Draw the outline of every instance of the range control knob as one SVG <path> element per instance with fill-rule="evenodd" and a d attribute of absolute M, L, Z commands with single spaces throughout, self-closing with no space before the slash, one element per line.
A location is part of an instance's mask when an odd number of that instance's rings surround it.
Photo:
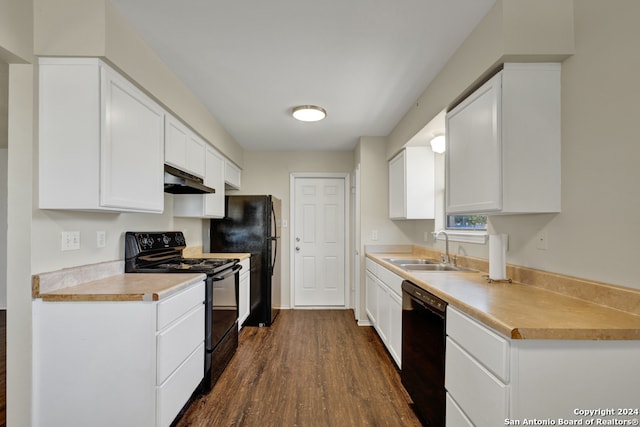
<path fill-rule="evenodd" d="M 143 250 L 144 249 L 151 249 L 153 246 L 154 241 L 153 240 L 149 235 L 140 235 L 139 238 L 139 243 Z"/>

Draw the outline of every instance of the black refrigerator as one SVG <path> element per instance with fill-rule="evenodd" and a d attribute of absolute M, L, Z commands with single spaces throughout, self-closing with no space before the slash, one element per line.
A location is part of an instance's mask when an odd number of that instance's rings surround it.
<path fill-rule="evenodd" d="M 251 253 L 250 300 L 250 313 L 244 325 L 255 326 L 271 326 L 278 313 L 281 300 L 281 284 L 280 261 L 281 243 L 280 239 L 281 225 L 281 201 L 270 195 L 240 195 L 225 197 L 225 217 L 221 219 L 212 219 L 210 226 L 210 252 L 219 252 Z"/>

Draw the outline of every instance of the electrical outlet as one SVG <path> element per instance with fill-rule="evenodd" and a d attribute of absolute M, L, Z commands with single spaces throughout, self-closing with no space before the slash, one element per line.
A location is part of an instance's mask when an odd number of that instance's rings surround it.
<path fill-rule="evenodd" d="M 97 231 L 96 234 L 96 243 L 98 248 L 102 248 L 106 247 L 106 232 L 104 231 Z"/>
<path fill-rule="evenodd" d="M 547 231 L 545 230 L 541 230 L 537 232 L 536 241 L 536 248 L 539 250 L 547 250 L 548 248 L 548 238 Z"/>
<path fill-rule="evenodd" d="M 371 235 L 371 240 L 376 241 L 377 241 L 379 236 L 378 235 L 378 230 L 372 230 Z"/>
<path fill-rule="evenodd" d="M 63 231 L 61 234 L 61 250 L 63 251 L 76 250 L 80 250 L 80 231 Z"/>

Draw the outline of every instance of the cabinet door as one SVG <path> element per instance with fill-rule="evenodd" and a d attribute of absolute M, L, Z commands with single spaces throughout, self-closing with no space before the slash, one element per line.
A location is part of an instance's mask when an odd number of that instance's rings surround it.
<path fill-rule="evenodd" d="M 241 170 L 231 162 L 225 159 L 224 169 L 225 167 L 224 178 L 225 186 L 230 189 L 239 190 L 241 186 Z"/>
<path fill-rule="evenodd" d="M 225 214 L 225 186 L 224 184 L 225 162 L 222 156 L 212 147 L 208 146 L 206 153 L 206 171 L 205 184 L 215 189 L 215 193 L 205 195 L 205 213 L 207 217 L 222 218 Z"/>
<path fill-rule="evenodd" d="M 206 175 L 206 169 L 205 152 L 208 145 L 207 143 L 192 132 L 190 132 L 188 142 L 186 148 L 186 153 L 187 171 L 204 179 Z"/>
<path fill-rule="evenodd" d="M 164 203 L 163 168 L 164 116 L 162 109 L 128 81 L 109 69 L 101 67 L 102 83 L 102 137 L 100 165 L 100 200 L 102 206 L 117 209 L 156 212 L 162 212 Z"/>
<path fill-rule="evenodd" d="M 169 114 L 165 114 L 165 129 L 164 162 L 182 170 L 186 169 L 187 161 L 186 155 L 187 151 L 187 143 L 189 138 L 188 133 L 188 129 L 179 121 L 174 117 Z"/>
<path fill-rule="evenodd" d="M 401 368 L 402 352 L 402 297 L 394 292 L 389 292 L 389 332 L 388 349 L 399 368 Z"/>
<path fill-rule="evenodd" d="M 386 346 L 389 338 L 390 312 L 389 314 L 390 305 L 389 298 L 386 287 L 383 283 L 376 279 L 377 291 L 377 318 L 376 329 Z"/>
<path fill-rule="evenodd" d="M 446 159 L 446 213 L 472 213 L 498 211 L 502 208 L 502 159 L 501 136 L 501 74 L 499 73 L 472 94 L 446 115 L 447 150 Z"/>
<path fill-rule="evenodd" d="M 406 207 L 406 184 L 405 180 L 406 176 L 405 169 L 405 162 L 406 154 L 404 150 L 389 161 L 389 218 L 404 218 L 407 216 Z"/>
<path fill-rule="evenodd" d="M 367 271 L 366 274 L 365 284 L 366 288 L 365 290 L 366 294 L 366 312 L 371 322 L 375 326 L 377 322 L 376 318 L 378 309 L 377 306 L 377 284 L 375 278 L 371 272 Z"/>

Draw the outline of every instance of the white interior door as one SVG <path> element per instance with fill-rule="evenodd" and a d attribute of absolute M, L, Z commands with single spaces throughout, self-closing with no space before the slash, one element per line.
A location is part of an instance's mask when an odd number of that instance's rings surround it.
<path fill-rule="evenodd" d="M 294 306 L 311 306 L 315 307 L 326 306 L 345 306 L 345 270 L 346 266 L 345 239 L 345 178 L 316 178 L 296 177 L 294 184 L 295 193 L 293 234 L 294 240 Z"/>

